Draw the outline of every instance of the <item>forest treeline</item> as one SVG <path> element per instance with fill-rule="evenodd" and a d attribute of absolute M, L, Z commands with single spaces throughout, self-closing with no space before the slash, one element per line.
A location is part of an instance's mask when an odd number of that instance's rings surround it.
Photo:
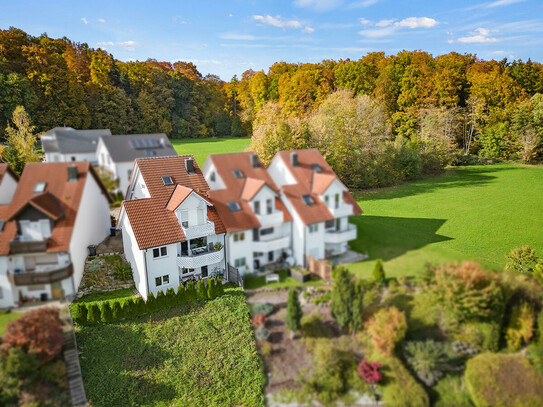
<path fill-rule="evenodd" d="M 543 65 L 530 61 L 484 61 L 471 54 L 452 53 L 435 57 L 423 51 L 404 51 L 388 56 L 381 52 L 369 53 L 357 60 L 325 60 L 319 63 L 275 63 L 266 72 L 249 70 L 227 82 L 213 75 L 202 76 L 193 63 L 180 61 L 173 63 L 153 60 L 129 62 L 117 61 L 111 54 L 65 38 L 53 39 L 44 34 L 35 38 L 14 27 L 0 33 L 0 133 L 6 127 L 16 106 L 23 105 L 38 133 L 62 124 L 76 128 L 110 128 L 114 134 L 142 132 L 166 132 L 171 138 L 253 136 L 252 148 L 267 162 L 277 149 L 317 147 L 346 183 L 356 188 L 388 185 L 438 171 L 461 154 L 498 159 L 517 159 L 529 162 L 543 161 Z"/>

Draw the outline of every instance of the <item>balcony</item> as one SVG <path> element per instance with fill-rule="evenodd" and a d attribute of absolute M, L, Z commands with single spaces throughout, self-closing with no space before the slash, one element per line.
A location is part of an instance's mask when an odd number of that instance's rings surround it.
<path fill-rule="evenodd" d="M 187 222 L 181 222 L 181 226 L 185 235 L 187 239 L 191 239 L 206 236 L 215 235 L 215 226 L 214 222 L 207 220 L 204 224 L 189 226 Z"/>
<path fill-rule="evenodd" d="M 334 205 L 333 203 L 330 207 L 329 205 L 328 208 L 334 217 L 334 218 L 338 218 L 353 215 L 353 206 L 344 202 L 340 202 L 340 203 L 337 209 Z"/>
<path fill-rule="evenodd" d="M 261 226 L 274 225 L 278 224 L 283 223 L 284 217 L 284 215 L 282 211 L 276 210 L 270 214 L 266 214 L 256 215 L 257 218 L 261 225 Z"/>
<path fill-rule="evenodd" d="M 253 241 L 252 246 L 253 251 L 262 252 L 267 252 L 277 250 L 285 249 L 290 247 L 290 236 L 289 235 L 282 237 L 277 237 L 269 240 Z M 260 236 L 261 239 L 266 236 Z"/>
<path fill-rule="evenodd" d="M 219 250 L 210 251 L 204 249 L 198 254 L 194 254 L 191 256 L 184 256 L 178 255 L 177 259 L 177 263 L 178 267 L 183 268 L 196 268 L 221 262 L 224 258 L 224 246 Z"/>
<path fill-rule="evenodd" d="M 17 237 L 10 241 L 10 253 L 13 254 L 28 253 L 41 252 L 45 252 L 47 248 L 48 239 L 40 240 L 26 240 L 19 238 L 21 237 Z"/>
<path fill-rule="evenodd" d="M 348 225 L 347 229 L 338 231 L 334 229 L 330 229 L 326 231 L 324 239 L 325 243 L 332 244 L 337 244 L 347 242 L 356 239 L 357 235 L 357 229 L 355 225 L 349 224 Z"/>
<path fill-rule="evenodd" d="M 19 272 L 9 272 L 9 278 L 13 285 L 19 286 L 49 284 L 71 277 L 73 273 L 73 267 L 72 262 L 68 264 L 60 267 L 58 265 L 42 268 L 42 270 L 49 270 L 47 271 Z"/>

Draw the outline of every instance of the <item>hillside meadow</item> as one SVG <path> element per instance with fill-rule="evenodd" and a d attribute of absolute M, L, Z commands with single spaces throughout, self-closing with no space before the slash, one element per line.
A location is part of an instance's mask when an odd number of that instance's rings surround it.
<path fill-rule="evenodd" d="M 194 155 L 195 158 L 200 167 L 203 167 L 208 155 L 213 154 L 242 152 L 249 146 L 251 139 L 249 138 L 215 138 L 213 139 L 191 139 L 171 140 L 172 144 L 179 155 Z"/>

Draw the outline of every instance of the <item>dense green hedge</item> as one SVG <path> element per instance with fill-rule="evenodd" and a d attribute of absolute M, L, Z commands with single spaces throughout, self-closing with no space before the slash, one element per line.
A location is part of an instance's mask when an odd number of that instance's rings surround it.
<path fill-rule="evenodd" d="M 543 406 L 543 376 L 536 372 L 525 357 L 519 354 L 503 354 L 483 353 L 469 360 L 466 365 L 465 380 L 468 391 L 476 407 L 524 407 Z"/>
<path fill-rule="evenodd" d="M 220 279 L 210 278 L 206 287 L 201 279 L 198 285 L 199 289 L 198 291 L 192 282 L 189 282 L 186 287 L 180 285 L 176 293 L 172 287 L 168 289 L 165 295 L 163 291 L 159 291 L 156 297 L 151 293 L 149 294 L 146 303 L 141 297 L 126 299 L 117 299 L 101 301 L 100 304 L 91 302 L 77 303 L 71 309 L 74 321 L 79 325 L 106 323 L 119 320 L 133 318 L 159 309 L 171 307 L 198 299 L 199 300 L 215 299 L 223 295 L 224 291 L 223 285 Z"/>

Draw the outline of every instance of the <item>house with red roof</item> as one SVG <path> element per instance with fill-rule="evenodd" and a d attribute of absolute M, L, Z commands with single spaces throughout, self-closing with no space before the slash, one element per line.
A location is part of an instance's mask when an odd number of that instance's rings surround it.
<path fill-rule="evenodd" d="M 255 153 L 251 152 L 210 155 L 204 164 L 203 173 L 211 189 L 208 194 L 214 203 L 226 229 L 227 235 L 227 261 L 242 273 L 254 272 L 270 264 L 282 264 L 289 261 L 293 262 L 292 253 L 292 218 L 281 199 L 279 189 Z"/>
<path fill-rule="evenodd" d="M 0 205 L 6 205 L 10 203 L 16 190 L 19 177 L 11 167 L 7 164 L 0 163 Z"/>
<path fill-rule="evenodd" d="M 98 244 L 108 235 L 111 224 L 109 206 L 112 199 L 96 172 L 89 162 L 64 163 L 27 163 L 9 202 L 2 201 L 0 205 L 0 308 L 11 307 L 26 299 L 37 299 L 44 300 L 69 298 L 76 293 L 82 277 L 88 246 Z M 0 182 L 0 191 L 4 186 L 5 179 L 10 170 L 3 170 L 4 173 Z"/>
<path fill-rule="evenodd" d="M 361 209 L 346 187 L 337 176 L 317 149 L 307 150 L 283 151 L 276 153 L 267 169 L 269 175 L 273 180 L 280 191 L 281 200 L 293 218 L 292 237 L 292 248 L 295 264 L 308 266 L 308 255 L 318 260 L 325 259 L 338 259 L 349 250 L 348 242 L 357 238 L 357 227 L 349 222 L 349 216 L 361 214 Z"/>
<path fill-rule="evenodd" d="M 225 255 L 225 236 L 226 230 L 215 203 L 208 195 L 209 187 L 193 156 L 177 156 L 173 157 L 141 158 L 135 159 L 125 200 L 122 205 L 117 226 L 122 232 L 125 255 L 132 267 L 136 287 L 145 300 L 150 292 L 156 296 L 159 291 L 165 292 L 170 288 L 176 290 L 179 285 L 191 280 L 195 281 L 223 275 L 227 267 L 227 261 Z"/>

